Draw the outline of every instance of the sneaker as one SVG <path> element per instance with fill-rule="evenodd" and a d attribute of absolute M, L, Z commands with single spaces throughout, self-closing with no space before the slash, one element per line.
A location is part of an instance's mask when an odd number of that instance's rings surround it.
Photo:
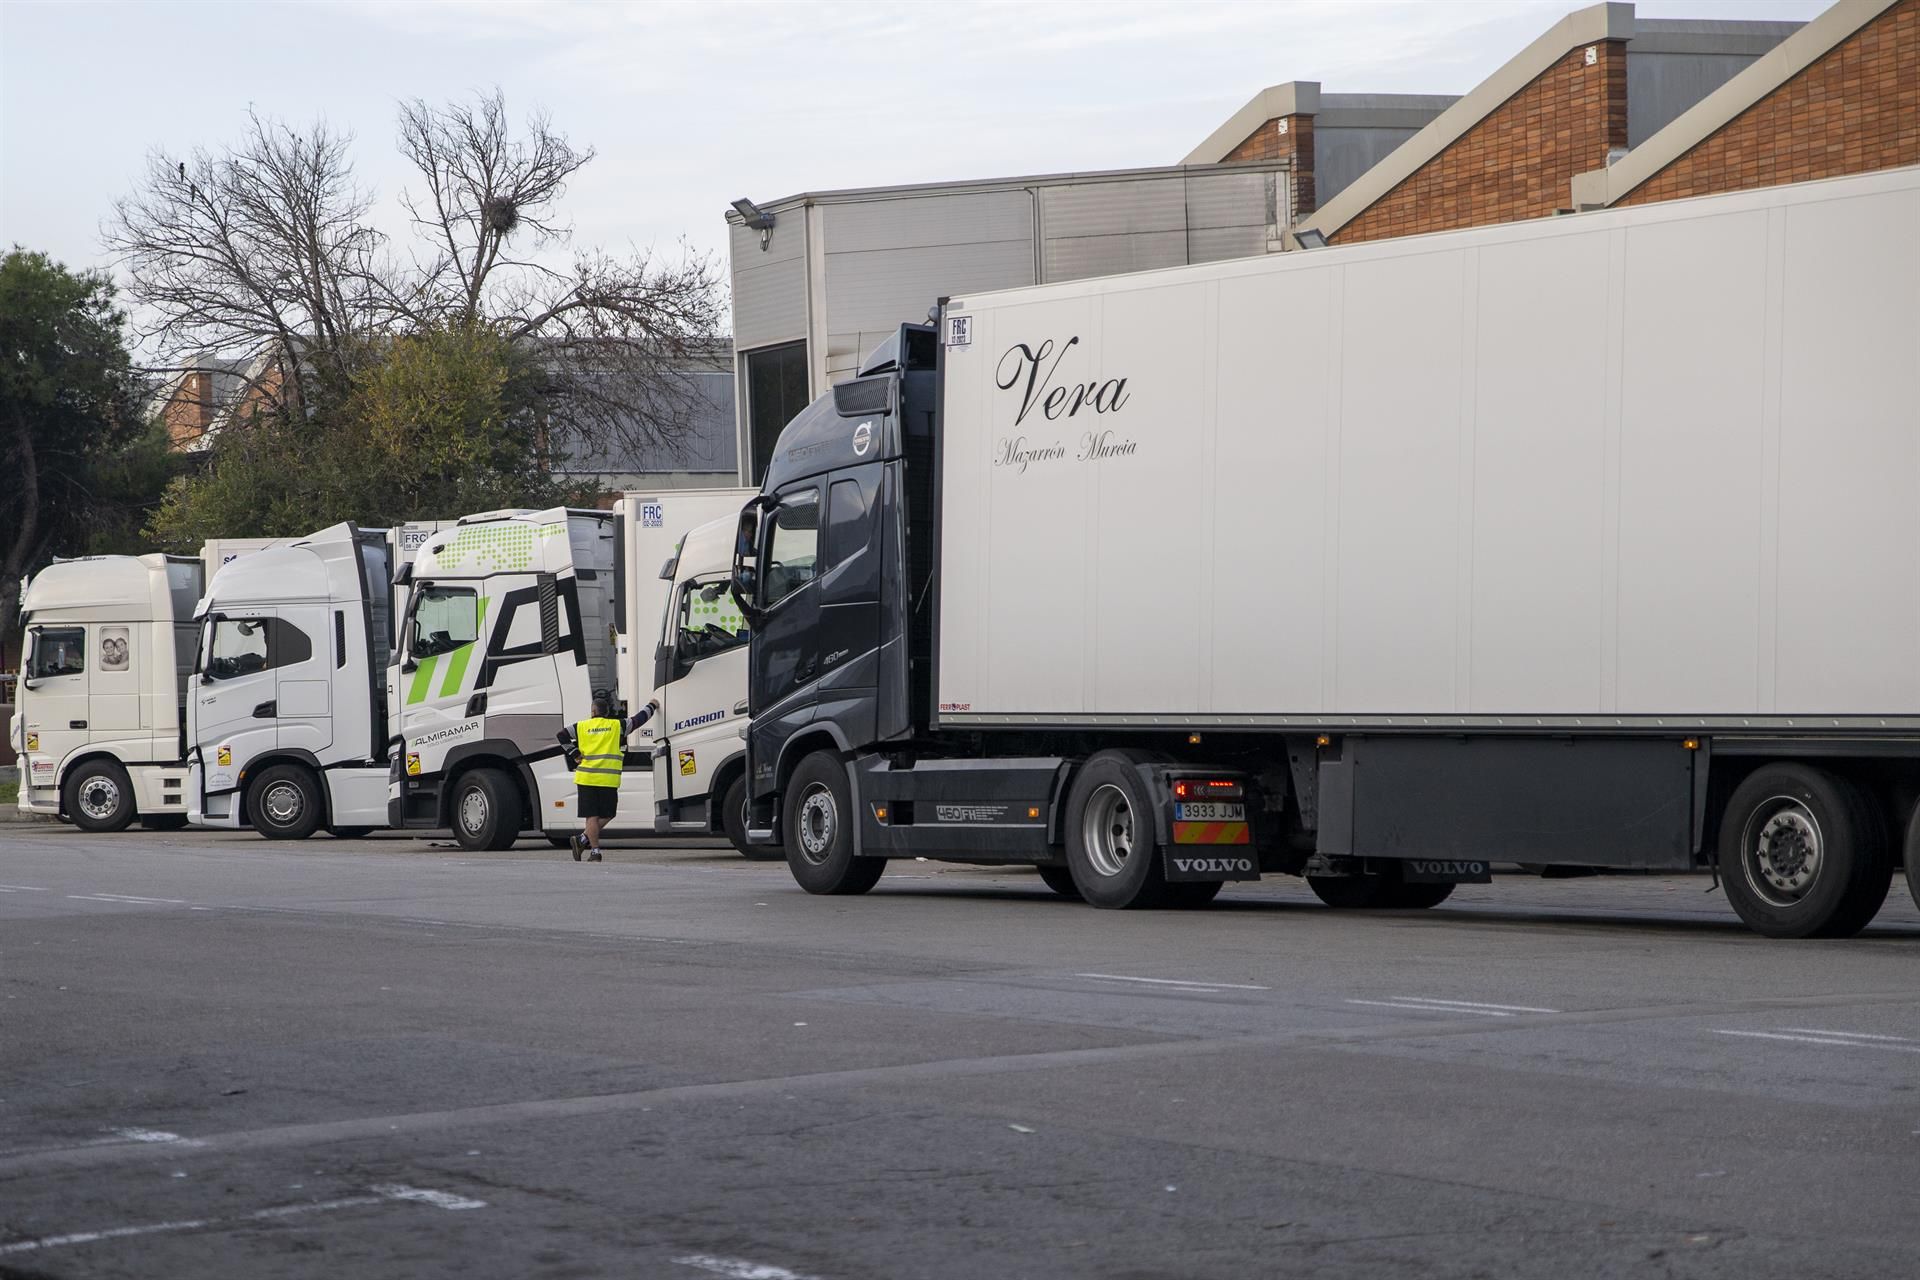
<path fill-rule="evenodd" d="M 596 848 L 589 851 L 587 855 L 587 860 L 591 862 L 602 862 L 602 855 L 600 850 Z"/>
<path fill-rule="evenodd" d="M 569 835 L 569 845 L 573 859 L 577 862 L 582 860 L 584 849 L 582 838 L 577 834 Z"/>

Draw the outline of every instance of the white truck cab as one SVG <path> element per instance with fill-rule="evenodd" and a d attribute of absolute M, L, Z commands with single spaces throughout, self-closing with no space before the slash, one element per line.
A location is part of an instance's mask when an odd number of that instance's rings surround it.
<path fill-rule="evenodd" d="M 740 524 L 738 509 L 688 532 L 660 574 L 670 586 L 649 676 L 659 703 L 654 761 L 655 829 L 661 833 L 723 833 L 740 853 L 753 858 L 779 857 L 777 847 L 747 845 L 745 833 L 746 793 L 744 726 L 748 723 L 746 692 L 749 631 L 730 589 L 734 544 Z"/>
<path fill-rule="evenodd" d="M 239 557 L 218 570 L 194 613 L 199 626 L 197 656 L 187 695 L 190 820 L 203 826 L 250 827 L 271 838 L 301 839 L 324 827 L 338 836 L 358 835 L 385 822 L 388 767 L 387 699 L 393 543 L 386 531 L 364 531 L 342 523 L 301 539 Z"/>
<path fill-rule="evenodd" d="M 187 811 L 181 694 L 192 658 L 192 607 L 202 588 L 203 572 L 200 561 L 160 555 L 91 557 L 55 562 L 28 581 L 21 603 L 26 648 L 13 731 L 20 769 L 19 809 L 36 814 L 57 815 L 90 832 L 118 831 L 137 819 L 153 829 L 185 825 Z"/>

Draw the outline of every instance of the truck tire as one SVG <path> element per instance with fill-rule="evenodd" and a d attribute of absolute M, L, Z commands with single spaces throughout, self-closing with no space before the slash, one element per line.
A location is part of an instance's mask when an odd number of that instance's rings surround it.
<path fill-rule="evenodd" d="M 1120 751 L 1099 752 L 1082 767 L 1070 791 L 1066 816 L 1067 855 L 1070 872 L 1083 899 L 1093 906 L 1112 909 L 1150 909 L 1166 904 L 1168 895 L 1155 834 L 1154 805 L 1131 756 Z"/>
<path fill-rule="evenodd" d="M 1450 897 L 1456 887 L 1454 883 L 1402 883 L 1391 886 L 1389 906 L 1395 909 L 1427 909 L 1438 905 Z"/>
<path fill-rule="evenodd" d="M 1920 908 L 1920 803 L 1916 805 L 1907 825 L 1904 846 L 1904 871 L 1908 890 L 1917 908 Z"/>
<path fill-rule="evenodd" d="M 319 780 L 304 765 L 280 764 L 268 768 L 257 777 L 248 790 L 247 803 L 249 820 L 256 831 L 267 839 L 296 840 L 308 838 L 320 827 L 323 814 Z"/>
<path fill-rule="evenodd" d="M 144 829 L 157 832 L 177 831 L 185 829 L 189 823 L 185 814 L 160 814 L 140 817 L 139 822 Z"/>
<path fill-rule="evenodd" d="M 1037 870 L 1044 884 L 1055 893 L 1062 897 L 1077 901 L 1083 900 L 1070 868 L 1066 866 L 1039 866 Z"/>
<path fill-rule="evenodd" d="M 1178 909 L 1194 909 L 1207 906 L 1215 899 L 1224 886 L 1224 881 L 1194 881 L 1190 882 L 1169 882 L 1166 887 L 1166 906 Z"/>
<path fill-rule="evenodd" d="M 1385 876 L 1377 873 L 1346 876 L 1306 876 L 1309 889 L 1325 904 L 1332 908 L 1344 910 L 1380 909 L 1389 906 L 1393 888 L 1404 887 L 1390 884 Z"/>
<path fill-rule="evenodd" d="M 804 758 L 787 785 L 784 827 L 786 858 L 795 880 L 809 893 L 828 895 L 859 895 L 871 889 L 885 871 L 885 859 L 854 857 L 850 792 L 845 767 L 833 753 L 821 751 Z"/>
<path fill-rule="evenodd" d="M 722 795 L 720 816 L 723 832 L 736 851 L 749 860 L 774 861 L 784 857 L 784 851 L 776 845 L 750 845 L 747 840 L 747 790 L 744 771 L 732 780 Z"/>
<path fill-rule="evenodd" d="M 522 803 L 518 788 L 512 779 L 500 769 L 478 768 L 462 775 L 454 787 L 449 801 L 450 824 L 456 843 L 467 851 L 498 851 L 510 849 L 518 839 L 522 824 Z"/>
<path fill-rule="evenodd" d="M 134 795 L 126 770 L 112 759 L 94 759 L 81 764 L 68 776 L 63 789 L 63 800 L 66 813 L 74 825 L 87 832 L 104 833 L 124 830 L 137 816 Z"/>
<path fill-rule="evenodd" d="M 1771 938 L 1850 937 L 1868 924 L 1884 902 L 1891 881 L 1892 857 L 1877 814 L 1853 784 L 1824 770 L 1800 764 L 1764 764 L 1740 784 L 1729 799 L 1720 824 L 1718 867 L 1729 901 L 1748 927 Z"/>

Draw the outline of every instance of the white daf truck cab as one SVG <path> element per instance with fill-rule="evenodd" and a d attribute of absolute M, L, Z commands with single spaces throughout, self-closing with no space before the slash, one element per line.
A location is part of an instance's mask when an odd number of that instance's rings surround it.
<path fill-rule="evenodd" d="M 654 760 L 655 830 L 662 834 L 721 833 L 746 857 L 759 859 L 780 857 L 779 849 L 746 843 L 745 726 L 748 722 L 746 695 L 749 631 L 729 587 L 739 516 L 736 509 L 687 533 L 659 574 L 669 589 L 648 680 L 659 703 Z M 623 694 L 630 677 L 628 666 L 622 666 Z"/>
<path fill-rule="evenodd" d="M 187 818 L 182 692 L 192 660 L 193 606 L 202 589 L 203 569 L 198 560 L 158 555 L 115 555 L 57 561 L 30 579 L 22 593 L 22 623 L 27 641 L 13 732 L 19 757 L 19 810 L 61 817 L 90 832 L 120 831 L 136 820 L 155 830 L 182 826 Z"/>
<path fill-rule="evenodd" d="M 389 826 L 450 829 L 464 849 L 504 849 L 525 833 L 541 834 L 558 846 L 583 826 L 575 807 L 575 785 L 557 734 L 587 716 L 596 690 L 611 695 L 625 715 L 636 713 L 654 694 L 637 676 L 638 638 L 645 636 L 650 661 L 668 590 L 657 569 L 687 528 L 738 511 L 750 490 L 676 490 L 625 495 L 612 511 L 564 509 L 496 511 L 469 516 L 429 537 L 406 576 L 409 590 L 389 698 L 396 745 L 389 781 Z M 609 833 L 631 835 L 655 830 L 653 751 L 658 718 L 629 738 L 618 813 Z"/>
<path fill-rule="evenodd" d="M 218 569 L 194 614 L 199 627 L 197 655 L 188 691 L 189 815 L 196 825 L 253 829 L 270 838 L 300 839 L 323 828 L 341 837 L 356 836 L 385 823 L 389 739 L 387 721 L 394 541 L 385 530 L 363 531 L 345 523 L 241 557 Z"/>

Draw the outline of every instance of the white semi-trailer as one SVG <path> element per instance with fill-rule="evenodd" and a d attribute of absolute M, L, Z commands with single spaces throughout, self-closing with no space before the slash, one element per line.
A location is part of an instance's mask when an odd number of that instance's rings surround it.
<path fill-rule="evenodd" d="M 623 667 L 652 659 L 669 584 L 658 572 L 688 528 L 739 510 L 751 490 L 700 490 L 628 495 L 612 511 L 512 510 L 471 515 L 428 538 L 414 563 L 391 697 L 397 743 L 388 787 L 389 826 L 451 828 L 457 842 L 469 849 L 506 849 L 525 832 L 543 834 L 556 845 L 581 828 L 572 776 L 556 734 L 589 715 L 592 696 L 601 691 L 633 713 L 653 694 Z M 643 727 L 630 745 L 614 834 L 655 830 L 653 759 L 655 723 Z"/>
<path fill-rule="evenodd" d="M 348 838 L 385 824 L 389 769 L 388 684 L 394 563 L 398 541 L 385 530 L 365 531 L 342 524 L 231 560 L 216 572 L 194 614 L 200 627 L 197 654 L 187 694 L 188 805 L 192 823 L 214 827 L 251 827 L 268 838 L 303 839 L 320 829 Z"/>
<path fill-rule="evenodd" d="M 751 626 L 751 838 L 781 842 L 797 880 L 813 892 L 863 892 L 894 855 L 1037 864 L 1054 887 L 1106 907 L 1206 902 L 1225 880 L 1293 872 L 1336 907 L 1430 906 L 1498 861 L 1600 869 L 1713 869 L 1746 923 L 1771 936 L 1848 935 L 1875 916 L 1901 851 L 1920 880 L 1920 169 L 944 301 L 936 330 L 912 327 L 786 428 L 744 531 L 754 540 L 734 572 Z"/>

